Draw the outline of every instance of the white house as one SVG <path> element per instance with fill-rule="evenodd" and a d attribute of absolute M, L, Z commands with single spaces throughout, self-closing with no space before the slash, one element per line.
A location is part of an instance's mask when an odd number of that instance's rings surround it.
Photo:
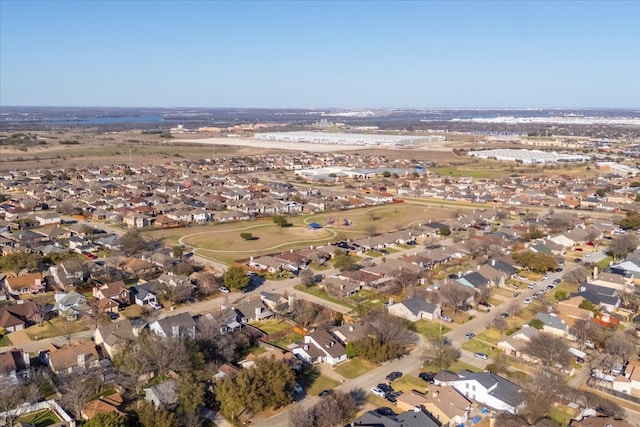
<path fill-rule="evenodd" d="M 497 375 L 490 372 L 473 372 L 466 370 L 461 370 L 458 375 L 458 379 L 454 380 L 451 385 L 458 391 L 468 398 L 499 411 L 506 411 L 515 414 L 525 407 L 525 398 L 519 386 Z"/>
<path fill-rule="evenodd" d="M 292 352 L 299 358 L 310 364 L 320 363 L 325 362 L 334 365 L 342 361 L 346 360 L 346 349 L 339 341 L 328 332 L 319 328 L 311 334 L 304 337 L 304 345 L 292 349 Z"/>
<path fill-rule="evenodd" d="M 440 313 L 440 308 L 435 304 L 429 303 L 423 298 L 415 296 L 400 302 L 393 304 L 388 307 L 388 312 L 393 315 L 414 322 L 421 319 L 434 320 L 437 318 Z"/>

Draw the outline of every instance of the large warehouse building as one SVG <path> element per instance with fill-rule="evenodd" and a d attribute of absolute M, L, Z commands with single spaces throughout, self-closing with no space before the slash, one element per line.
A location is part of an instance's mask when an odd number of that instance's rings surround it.
<path fill-rule="evenodd" d="M 467 154 L 473 157 L 511 161 L 520 161 L 527 164 L 551 163 L 566 162 L 585 162 L 590 159 L 586 156 L 571 154 L 561 154 L 554 152 L 548 152 L 537 150 L 515 149 L 495 149 L 491 150 L 471 151 Z"/>
<path fill-rule="evenodd" d="M 300 131 L 298 132 L 255 133 L 254 138 L 258 140 L 271 141 L 294 142 L 298 142 L 322 144 L 374 146 L 380 145 L 401 147 L 413 145 L 414 141 L 418 140 L 423 138 L 414 136 L 396 135 L 367 134 L 333 133 Z"/>

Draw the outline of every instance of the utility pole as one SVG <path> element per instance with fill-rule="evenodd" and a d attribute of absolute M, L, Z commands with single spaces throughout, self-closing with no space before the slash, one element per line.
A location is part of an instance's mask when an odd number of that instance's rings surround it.
<path fill-rule="evenodd" d="M 129 150 L 129 155 L 130 159 L 129 160 L 129 165 L 131 169 L 132 163 L 132 149 L 130 145 Z"/>

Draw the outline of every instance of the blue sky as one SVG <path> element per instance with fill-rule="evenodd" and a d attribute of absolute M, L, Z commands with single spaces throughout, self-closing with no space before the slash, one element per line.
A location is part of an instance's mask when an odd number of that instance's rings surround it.
<path fill-rule="evenodd" d="M 325 2 L 293 1 L 276 2 L 138 1 L 28 1 L 0 0 L 0 105 L 257 107 L 432 108 L 471 107 L 640 107 L 640 1 L 525 1 Z"/>

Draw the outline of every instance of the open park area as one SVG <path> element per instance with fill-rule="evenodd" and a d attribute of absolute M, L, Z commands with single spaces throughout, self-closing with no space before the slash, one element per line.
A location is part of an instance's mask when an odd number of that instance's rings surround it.
<path fill-rule="evenodd" d="M 348 239 L 358 239 L 377 233 L 383 233 L 408 227 L 412 225 L 451 217 L 453 210 L 445 208 L 427 208 L 423 205 L 412 203 L 398 203 L 394 204 L 357 209 L 336 213 L 313 214 L 287 218 L 290 226 L 280 227 L 269 218 L 260 219 L 255 221 L 198 226 L 177 229 L 157 230 L 148 232 L 153 239 L 164 239 L 168 245 L 180 244 L 193 248 L 196 253 L 225 263 L 252 255 L 263 255 L 271 252 L 308 246 L 324 245 L 335 240 Z M 253 239 L 245 239 L 240 236 L 244 233 L 251 233 Z M 308 226 L 312 223 L 320 224 L 323 228 L 315 229 Z"/>

